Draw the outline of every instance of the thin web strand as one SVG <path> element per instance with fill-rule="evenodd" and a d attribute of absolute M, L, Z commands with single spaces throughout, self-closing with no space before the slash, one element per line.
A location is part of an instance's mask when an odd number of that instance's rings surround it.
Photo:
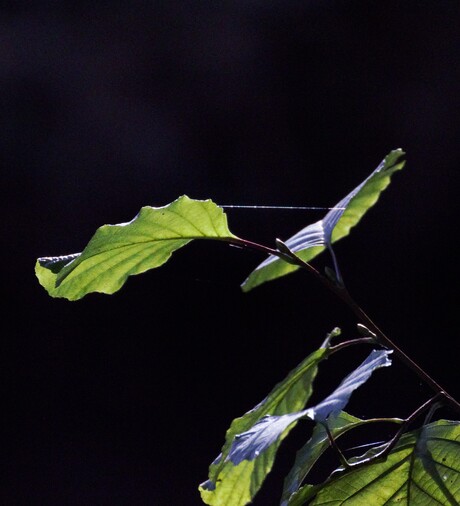
<path fill-rule="evenodd" d="M 341 207 L 333 207 L 311 206 L 290 206 L 268 205 L 241 205 L 229 204 L 227 205 L 219 205 L 224 208 L 247 209 L 272 209 L 295 210 L 344 210 L 347 208 Z"/>

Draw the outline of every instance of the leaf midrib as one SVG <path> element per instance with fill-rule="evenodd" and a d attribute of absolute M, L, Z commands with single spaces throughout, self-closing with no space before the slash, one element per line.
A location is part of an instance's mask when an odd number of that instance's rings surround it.
<path fill-rule="evenodd" d="M 236 237 L 233 236 L 223 237 L 190 236 L 180 236 L 182 237 L 170 238 L 152 239 L 145 241 L 132 242 L 124 244 L 90 254 L 81 259 L 85 251 L 73 255 L 79 255 L 64 266 L 61 271 L 70 266 L 74 261 L 77 264 L 65 274 L 59 281 L 61 283 L 78 267 L 83 263 L 89 260 L 105 253 L 119 249 L 127 249 L 134 246 L 145 244 L 162 242 L 173 241 L 189 241 L 202 239 L 217 240 L 225 242 L 229 242 Z M 77 262 L 80 258 L 81 260 L 77 263 Z"/>

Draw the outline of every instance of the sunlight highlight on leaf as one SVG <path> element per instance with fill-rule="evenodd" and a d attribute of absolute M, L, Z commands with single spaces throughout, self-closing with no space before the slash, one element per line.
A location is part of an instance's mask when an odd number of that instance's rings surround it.
<path fill-rule="evenodd" d="M 211 465 L 209 471 L 209 479 L 200 485 L 201 497 L 206 504 L 214 506 L 243 506 L 251 502 L 273 465 L 277 450 L 283 439 L 296 423 L 290 423 L 290 427 L 279 436 L 277 441 L 265 451 L 257 455 L 254 453 L 252 461 L 241 460 L 236 463 L 231 461 L 230 452 L 234 441 L 238 436 L 251 428 L 267 415 L 280 415 L 301 410 L 311 397 L 313 381 L 317 374 L 318 364 L 328 356 L 329 339 L 327 339 L 321 348 L 311 354 L 300 364 L 281 382 L 277 385 L 265 399 L 254 408 L 241 417 L 234 420 L 227 432 L 225 443 L 219 456 Z M 339 331 L 335 328 L 334 335 L 338 335 Z"/>
<path fill-rule="evenodd" d="M 337 415 L 347 404 L 354 390 L 366 382 L 374 371 L 382 367 L 387 367 L 392 364 L 388 357 L 391 351 L 383 350 L 373 350 L 364 362 L 343 380 L 337 389 L 323 401 L 314 407 L 299 411 L 282 414 L 268 414 L 260 419 L 251 427 L 247 430 L 234 436 L 232 444 L 228 453 L 228 458 L 236 467 L 244 461 L 251 461 L 261 456 L 274 445 L 280 443 L 281 438 L 286 436 L 288 429 L 292 428 L 295 422 L 302 418 L 308 418 L 315 421 L 324 422 L 331 416 Z"/>
<path fill-rule="evenodd" d="M 366 179 L 330 210 L 322 220 L 309 225 L 283 243 L 293 252 L 297 253 L 302 260 L 309 262 L 333 243 L 346 236 L 350 233 L 350 229 L 356 225 L 367 211 L 376 203 L 382 191 L 386 189 L 394 172 L 402 169 L 405 163 L 402 159 L 404 153 L 400 148 L 389 153 L 376 169 L 372 172 L 370 176 Z M 285 275 L 298 269 L 299 267 L 282 260 L 275 256 L 271 255 L 257 267 L 242 284 L 243 291 L 248 291 L 263 283 Z"/>
<path fill-rule="evenodd" d="M 237 238 L 228 229 L 226 216 L 222 209 L 210 200 L 201 201 L 182 196 L 167 206 L 156 208 L 145 206 L 131 222 L 114 225 L 104 225 L 98 229 L 82 253 L 64 256 L 39 258 L 36 264 L 36 276 L 51 296 L 76 300 L 92 292 L 111 294 L 119 290 L 129 277 L 163 265 L 170 257 L 172 253 L 195 239 L 209 239 L 229 241 Z"/>
<path fill-rule="evenodd" d="M 314 506 L 336 505 L 377 506 L 391 505 L 410 506 L 428 506 L 434 504 L 453 506 L 460 504 L 460 422 L 440 420 L 415 431 L 404 434 L 386 459 L 355 469 L 348 470 L 341 468 L 334 472 L 326 482 L 320 485 L 303 487 L 293 497 L 288 506 L 299 506 L 307 504 Z M 385 446 L 379 446 L 350 461 L 357 463 L 368 459 L 382 451 Z"/>

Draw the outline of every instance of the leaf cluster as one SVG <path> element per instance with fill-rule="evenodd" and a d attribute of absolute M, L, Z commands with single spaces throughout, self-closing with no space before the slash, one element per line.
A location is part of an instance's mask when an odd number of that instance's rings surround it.
<path fill-rule="evenodd" d="M 267 255 L 242 284 L 243 291 L 248 291 L 264 283 L 303 268 L 313 274 L 353 309 L 359 318 L 358 335 L 350 340 L 342 340 L 338 328 L 329 334 L 321 347 L 310 354 L 253 409 L 232 422 L 219 455 L 209 468 L 209 477 L 199 488 L 203 502 L 213 506 L 244 506 L 253 500 L 273 466 L 279 446 L 298 422 L 313 425 L 311 436 L 298 452 L 281 494 L 281 506 L 322 505 L 330 504 L 371 505 L 404 504 L 408 505 L 443 504 L 452 506 L 460 503 L 460 422 L 441 420 L 430 423 L 436 407 L 443 402 L 458 409 L 458 403 L 383 334 L 354 302 L 347 292 L 333 248 L 335 242 L 345 237 L 377 201 L 390 182 L 392 175 L 404 167 L 404 152 L 400 149 L 390 152 L 372 173 L 334 206 L 322 219 L 307 226 L 285 241 L 276 238 L 274 247 L 264 246 L 239 237 L 230 232 L 224 210 L 210 200 L 200 201 L 183 196 L 165 207 L 144 207 L 131 222 L 100 227 L 80 254 L 38 258 L 35 269 L 38 279 L 51 296 L 77 300 L 93 292 L 111 294 L 120 289 L 129 277 L 162 266 L 173 253 L 195 239 L 215 240 L 261 251 Z M 408 365 L 433 388 L 435 395 L 406 419 L 359 419 L 344 411 L 353 392 L 365 383 L 376 370 L 390 366 L 392 353 Z M 374 348 L 363 363 L 352 370 L 329 396 L 315 405 L 309 405 L 315 378 L 323 361 L 346 346 L 372 344 Z M 364 425 L 383 422 L 396 424 L 397 429 L 393 438 L 384 444 L 371 444 L 367 452 L 347 460 L 337 442 L 346 433 Z M 309 483 L 310 470 L 330 446 L 335 450 L 340 466 L 322 483 Z M 311 261 L 326 249 L 333 263 L 324 276 L 312 266 Z M 409 432 L 408 428 L 425 410 L 429 414 L 421 426 Z"/>

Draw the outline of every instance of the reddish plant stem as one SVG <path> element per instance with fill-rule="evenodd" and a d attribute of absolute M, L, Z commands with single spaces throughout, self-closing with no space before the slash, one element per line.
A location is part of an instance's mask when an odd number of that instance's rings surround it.
<path fill-rule="evenodd" d="M 439 399 L 444 395 L 440 392 L 416 409 L 409 417 L 405 419 L 396 433 L 390 441 L 386 445 L 383 450 L 373 456 L 355 463 L 351 463 L 346 459 L 326 423 L 324 427 L 327 433 L 330 444 L 338 454 L 342 466 L 348 469 L 354 469 L 368 465 L 376 461 L 385 459 L 398 442 L 401 437 L 409 425 L 419 416 L 429 408 L 436 404 Z"/>
<path fill-rule="evenodd" d="M 379 344 L 394 351 L 395 356 L 421 378 L 436 394 L 440 394 L 449 405 L 455 410 L 460 412 L 460 403 L 457 401 L 414 361 L 404 352 L 378 327 L 358 304 L 353 299 L 343 284 L 339 286 L 324 276 L 310 264 L 304 261 L 293 252 L 291 254 L 284 252 L 250 241 L 239 238 L 231 241 L 234 244 L 249 249 L 260 251 L 270 255 L 276 256 L 309 272 L 324 285 L 344 302 L 364 325 L 370 330 L 376 334 Z"/>
<path fill-rule="evenodd" d="M 402 362 L 418 375 L 435 393 L 440 394 L 444 397 L 448 404 L 452 406 L 455 410 L 460 411 L 460 404 L 442 387 L 398 346 L 378 327 L 358 304 L 353 299 L 345 287 L 338 287 L 322 276 L 317 271 L 317 277 L 320 276 L 327 287 L 333 291 L 351 309 L 361 322 L 370 330 L 376 334 L 378 342 L 385 347 L 393 350 L 395 355 Z"/>
<path fill-rule="evenodd" d="M 336 353 L 336 352 L 348 347 L 356 345 L 369 344 L 374 344 L 377 342 L 375 338 L 371 337 L 363 337 L 355 339 L 354 339 L 342 342 L 334 346 L 331 346 L 329 349 L 330 354 Z"/>

